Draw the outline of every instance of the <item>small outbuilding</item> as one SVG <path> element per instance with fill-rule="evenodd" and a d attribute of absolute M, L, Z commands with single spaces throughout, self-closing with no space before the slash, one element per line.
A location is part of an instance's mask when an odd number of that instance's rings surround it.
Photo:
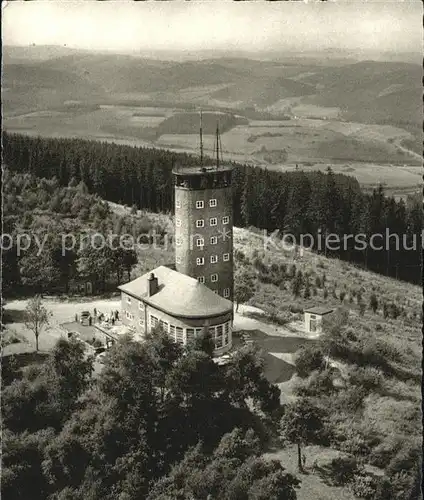
<path fill-rule="evenodd" d="M 322 330 L 322 323 L 323 317 L 331 314 L 334 310 L 330 308 L 322 306 L 317 306 L 304 310 L 305 331 L 311 333 L 320 333 Z"/>

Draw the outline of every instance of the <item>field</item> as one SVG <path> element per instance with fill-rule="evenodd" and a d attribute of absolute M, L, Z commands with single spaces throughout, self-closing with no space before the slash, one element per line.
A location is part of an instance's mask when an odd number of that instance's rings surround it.
<path fill-rule="evenodd" d="M 421 181 L 420 173 L 422 144 L 421 115 L 418 104 L 421 98 L 421 68 L 417 64 L 343 59 L 325 60 L 303 56 L 272 61 L 243 58 L 206 59 L 177 62 L 111 54 L 80 53 L 76 51 L 40 48 L 23 50 L 6 48 L 3 87 L 3 124 L 6 131 L 53 137 L 76 137 L 150 147 L 158 147 L 199 154 L 199 110 L 203 109 L 205 154 L 213 156 L 215 123 L 220 122 L 224 159 L 253 164 L 272 169 L 311 168 L 325 169 L 329 164 L 333 169 L 356 177 L 365 188 L 370 188 L 382 181 L 391 194 L 402 196 L 417 191 Z"/>

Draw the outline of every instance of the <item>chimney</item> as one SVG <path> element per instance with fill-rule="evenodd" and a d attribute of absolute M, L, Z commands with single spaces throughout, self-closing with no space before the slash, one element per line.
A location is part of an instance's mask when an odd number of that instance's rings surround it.
<path fill-rule="evenodd" d="M 147 296 L 150 297 L 157 293 L 158 291 L 158 279 L 159 278 L 155 277 L 154 273 L 150 273 L 150 275 L 148 279 L 147 288 Z"/>

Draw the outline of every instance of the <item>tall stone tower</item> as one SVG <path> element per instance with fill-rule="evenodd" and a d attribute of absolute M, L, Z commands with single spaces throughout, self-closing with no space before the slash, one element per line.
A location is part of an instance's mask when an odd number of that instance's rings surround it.
<path fill-rule="evenodd" d="M 176 267 L 177 271 L 195 278 L 223 297 L 233 301 L 233 228 L 232 189 L 231 185 L 232 177 L 232 167 L 219 164 L 219 135 L 217 130 L 217 165 L 203 165 L 199 167 L 186 167 L 173 170 L 175 195 L 175 245 Z"/>

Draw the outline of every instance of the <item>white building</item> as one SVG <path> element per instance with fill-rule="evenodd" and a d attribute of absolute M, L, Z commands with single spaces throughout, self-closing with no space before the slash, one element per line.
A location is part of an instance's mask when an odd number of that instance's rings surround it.
<path fill-rule="evenodd" d="M 305 331 L 309 333 L 320 333 L 322 330 L 322 323 L 323 317 L 328 315 L 332 313 L 334 310 L 327 307 L 321 306 L 317 306 L 304 310 L 305 327 Z"/>

